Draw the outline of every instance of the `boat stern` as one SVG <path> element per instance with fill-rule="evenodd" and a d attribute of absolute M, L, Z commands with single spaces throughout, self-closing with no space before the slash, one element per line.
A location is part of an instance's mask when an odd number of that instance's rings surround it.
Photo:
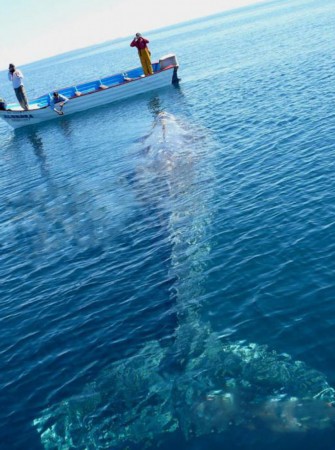
<path fill-rule="evenodd" d="M 177 58 L 175 54 L 169 54 L 164 56 L 159 59 L 159 65 L 161 70 L 163 70 L 169 67 L 173 66 L 174 68 L 172 79 L 172 83 L 175 84 L 179 82 L 181 80 L 178 78 L 177 71 L 178 73 L 179 64 Z"/>

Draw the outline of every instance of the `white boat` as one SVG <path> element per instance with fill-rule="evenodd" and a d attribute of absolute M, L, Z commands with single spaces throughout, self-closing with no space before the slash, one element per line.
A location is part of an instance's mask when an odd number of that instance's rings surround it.
<path fill-rule="evenodd" d="M 179 81 L 177 74 L 178 67 L 179 67 L 177 59 L 174 54 L 169 54 L 159 59 L 159 61 L 152 64 L 154 74 L 145 76 L 141 67 L 129 70 L 125 73 L 116 74 L 92 81 L 78 84 L 78 85 L 55 90 L 69 99 L 62 109 L 63 115 L 68 115 L 100 106 L 124 99 L 175 83 Z M 53 92 L 50 92 L 29 102 L 29 110 L 23 110 L 19 103 L 7 104 L 5 110 L 0 110 L 0 117 L 14 128 L 41 123 L 48 120 L 57 119 L 61 117 L 50 105 L 50 100 Z"/>

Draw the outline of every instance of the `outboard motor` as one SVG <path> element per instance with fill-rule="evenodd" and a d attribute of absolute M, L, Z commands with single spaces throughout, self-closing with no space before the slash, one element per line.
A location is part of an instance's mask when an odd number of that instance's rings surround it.
<path fill-rule="evenodd" d="M 176 56 L 173 54 L 169 54 L 160 58 L 159 61 L 160 66 L 161 70 L 162 70 L 168 67 L 169 66 L 175 66 L 179 67 L 179 65 Z"/>
<path fill-rule="evenodd" d="M 169 54 L 160 58 L 159 61 L 160 69 L 162 70 L 170 66 L 174 66 L 174 71 L 172 81 L 173 84 L 178 83 L 180 80 L 177 75 L 177 73 L 179 66 L 178 60 L 174 54 Z"/>

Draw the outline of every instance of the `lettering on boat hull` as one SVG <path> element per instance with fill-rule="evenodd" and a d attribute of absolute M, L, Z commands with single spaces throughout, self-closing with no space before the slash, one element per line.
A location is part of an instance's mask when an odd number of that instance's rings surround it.
<path fill-rule="evenodd" d="M 5 120 L 6 119 L 15 120 L 29 120 L 34 118 L 35 117 L 31 114 L 19 114 L 17 115 L 4 115 Z"/>

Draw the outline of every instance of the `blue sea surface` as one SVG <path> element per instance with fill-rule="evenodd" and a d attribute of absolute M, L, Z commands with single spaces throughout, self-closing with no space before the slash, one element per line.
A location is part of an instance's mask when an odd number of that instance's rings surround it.
<path fill-rule="evenodd" d="M 181 83 L 113 104 L 14 131 L 4 122 L 0 122 L 0 225 L 0 334 L 0 450 L 170 448 L 177 450 L 238 449 L 335 449 L 335 417 L 332 406 L 335 382 L 335 112 L 334 1 L 296 0 L 263 3 L 147 33 L 153 60 L 173 51 L 179 59 Z M 58 88 L 139 66 L 138 57 L 126 38 L 75 51 L 23 66 L 28 96 L 32 98 Z M 14 94 L 4 72 L 0 72 L 1 96 L 14 102 Z M 273 381 L 279 376 L 286 380 L 285 389 Z M 217 341 L 226 356 L 222 367 Z"/>

